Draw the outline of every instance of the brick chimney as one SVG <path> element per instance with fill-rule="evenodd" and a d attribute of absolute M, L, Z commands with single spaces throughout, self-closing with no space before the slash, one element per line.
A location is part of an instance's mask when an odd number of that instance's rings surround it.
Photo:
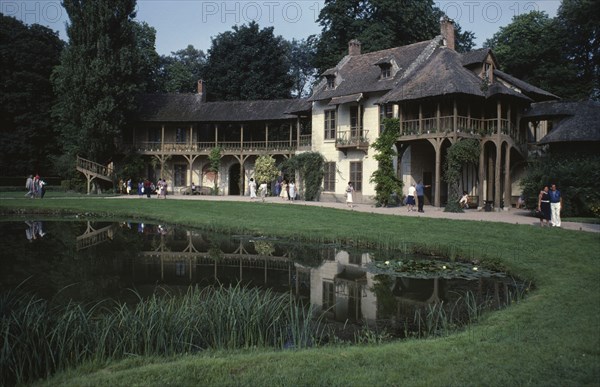
<path fill-rule="evenodd" d="M 197 91 L 201 98 L 201 101 L 204 102 L 206 101 L 206 92 L 204 89 L 204 85 L 203 80 L 198 80 L 197 83 Z"/>
<path fill-rule="evenodd" d="M 361 42 L 356 39 L 352 39 L 348 44 L 348 54 L 351 56 L 361 55 Z"/>
<path fill-rule="evenodd" d="M 450 49 L 455 50 L 455 30 L 454 21 L 450 19 L 446 16 L 440 17 L 440 25 L 441 35 L 443 39 L 443 44 Z"/>

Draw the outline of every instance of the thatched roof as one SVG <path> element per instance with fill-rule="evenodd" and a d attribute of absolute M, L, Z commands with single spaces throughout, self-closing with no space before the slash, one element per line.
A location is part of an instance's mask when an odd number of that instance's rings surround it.
<path fill-rule="evenodd" d="M 556 100 L 560 98 L 551 93 L 539 88 L 519 79 L 512 76 L 499 70 L 495 69 L 494 72 L 494 76 L 499 78 L 519 89 L 526 95 L 532 99 L 538 101 Z"/>
<path fill-rule="evenodd" d="M 316 86 L 309 100 L 314 101 L 355 94 L 391 90 L 404 73 L 432 41 L 425 41 L 405 46 L 399 47 L 358 55 L 344 57 L 336 67 L 337 68 L 327 70 L 323 75 L 335 75 L 343 80 L 335 89 L 327 89 L 324 80 Z M 393 59 L 399 68 L 395 76 L 385 79 L 380 79 L 381 69 L 377 64 L 382 61 L 390 61 Z"/>
<path fill-rule="evenodd" d="M 553 122 L 552 129 L 547 135 L 538 142 L 538 144 L 544 144 L 566 142 L 588 142 L 593 141 L 600 142 L 600 103 L 592 101 L 576 102 L 551 101 L 532 104 L 529 110 L 524 114 L 524 118 L 532 120 L 549 120 Z"/>
<path fill-rule="evenodd" d="M 486 60 L 488 55 L 491 55 L 493 61 L 495 66 L 499 66 L 497 60 L 491 49 L 487 48 L 480 49 L 474 50 L 468 52 L 462 53 L 462 62 L 463 66 L 468 67 L 475 65 L 481 65 Z"/>
<path fill-rule="evenodd" d="M 322 76 L 336 75 L 337 85 L 334 89 L 327 88 L 327 83 L 324 78 L 315 88 L 309 100 L 314 101 L 330 99 L 331 103 L 337 104 L 341 101 L 354 101 L 356 95 L 377 92 L 385 93 L 376 103 L 392 103 L 450 95 L 464 94 L 482 98 L 489 98 L 501 95 L 515 97 L 527 102 L 534 100 L 545 100 L 556 97 L 551 94 L 501 72 L 497 75 L 503 82 L 495 82 L 485 88 L 482 79 L 469 69 L 470 65 L 483 63 L 490 54 L 495 63 L 496 61 L 491 49 L 483 49 L 461 54 L 442 45 L 441 36 L 434 39 L 405 46 L 358 55 L 348 55 L 341 60 L 335 68 L 328 69 Z M 387 79 L 381 79 L 381 70 L 379 65 L 392 62 L 397 68 L 397 72 Z"/>
<path fill-rule="evenodd" d="M 159 122 L 240 122 L 282 120 L 295 118 L 295 114 L 310 112 L 311 103 L 304 99 L 242 101 L 202 102 L 201 96 L 197 94 L 187 94 L 169 93 L 167 94 L 142 94 L 137 97 L 138 109 L 133 119 L 140 121 Z"/>
<path fill-rule="evenodd" d="M 388 93 L 376 102 L 383 103 L 414 100 L 438 96 L 456 94 L 465 94 L 472 95 L 484 98 L 485 94 L 482 90 L 482 80 L 472 72 L 463 67 L 460 54 L 450 49 L 443 47 L 437 47 L 430 57 L 430 58 L 413 71 L 411 75 L 404 78 Z"/>

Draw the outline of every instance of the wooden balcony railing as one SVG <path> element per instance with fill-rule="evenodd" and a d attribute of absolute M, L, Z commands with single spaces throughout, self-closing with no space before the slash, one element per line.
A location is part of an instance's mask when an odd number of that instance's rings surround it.
<path fill-rule="evenodd" d="M 354 129 L 347 131 L 337 131 L 336 136 L 336 140 L 335 145 L 338 150 L 358 149 L 359 150 L 368 150 L 369 144 L 368 136 L 369 130 Z"/>
<path fill-rule="evenodd" d="M 279 151 L 292 152 L 300 148 L 310 148 L 311 144 L 311 135 L 300 136 L 300 144 L 297 140 L 288 141 L 246 141 L 242 142 L 238 141 L 196 142 L 192 143 L 174 142 L 166 142 L 138 141 L 131 144 L 123 144 L 135 149 L 139 152 L 162 153 L 209 153 L 214 147 L 220 147 L 224 153 L 240 153 L 244 152 L 253 153 L 270 152 Z"/>
<path fill-rule="evenodd" d="M 503 134 L 509 135 L 517 140 L 517 129 L 510 120 L 493 118 L 489 119 L 482 119 L 460 116 L 456 116 L 456 126 L 454 123 L 454 116 L 443 116 L 441 117 L 431 117 L 427 118 L 402 121 L 401 132 L 401 136 L 415 135 L 419 135 L 435 133 L 450 133 L 452 132 L 476 134 L 482 136 L 488 136 L 496 134 L 500 131 Z"/>

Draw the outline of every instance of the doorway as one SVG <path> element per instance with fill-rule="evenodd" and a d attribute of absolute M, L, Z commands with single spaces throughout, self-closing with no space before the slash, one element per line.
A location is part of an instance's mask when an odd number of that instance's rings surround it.
<path fill-rule="evenodd" d="M 237 163 L 232 165 L 229 169 L 229 195 L 241 195 L 241 184 L 240 180 L 241 176 L 241 165 Z"/>

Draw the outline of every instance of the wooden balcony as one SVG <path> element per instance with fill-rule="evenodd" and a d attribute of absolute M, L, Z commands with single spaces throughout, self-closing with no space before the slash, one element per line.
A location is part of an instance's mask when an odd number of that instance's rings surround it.
<path fill-rule="evenodd" d="M 501 133 L 509 136 L 518 141 L 518 131 L 515 125 L 507 119 L 502 119 L 498 120 L 497 118 L 483 119 L 461 116 L 456 116 L 456 122 L 454 116 L 443 116 L 441 117 L 434 117 L 410 120 L 403 120 L 401 123 L 401 136 L 417 136 L 431 134 L 438 134 L 459 133 L 476 135 L 481 136 L 489 136 Z"/>
<path fill-rule="evenodd" d="M 153 154 L 192 155 L 199 154 L 208 155 L 216 147 L 220 147 L 223 155 L 230 154 L 256 154 L 258 155 L 267 153 L 282 154 L 286 154 L 293 153 L 299 150 L 309 150 L 311 147 L 311 135 L 302 135 L 299 140 L 269 141 L 221 141 L 199 142 L 168 142 L 138 141 L 128 144 L 122 146 L 131 148 L 142 154 Z"/>
<path fill-rule="evenodd" d="M 369 146 L 368 135 L 369 130 L 351 130 L 349 131 L 338 131 L 336 134 L 336 140 L 335 145 L 337 150 L 344 152 L 346 155 L 348 150 L 358 150 L 363 151 L 367 154 Z"/>

